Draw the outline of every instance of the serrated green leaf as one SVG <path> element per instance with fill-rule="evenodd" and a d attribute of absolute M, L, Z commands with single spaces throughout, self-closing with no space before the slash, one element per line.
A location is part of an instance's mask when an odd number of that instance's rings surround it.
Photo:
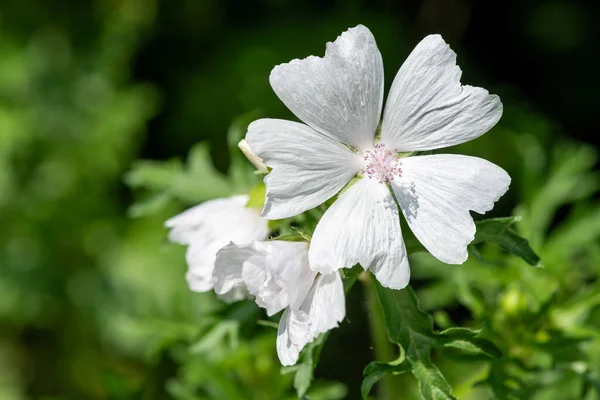
<path fill-rule="evenodd" d="M 486 339 L 478 337 L 479 331 L 460 327 L 453 327 L 440 332 L 433 330 L 433 318 L 419 308 L 418 298 L 410 286 L 402 290 L 395 290 L 384 288 L 376 281 L 376 291 L 386 324 L 386 329 L 390 340 L 400 346 L 405 352 L 407 365 L 419 382 L 420 391 L 423 399 L 453 399 L 451 388 L 439 370 L 431 361 L 431 351 L 436 348 L 443 348 L 452 347 L 472 353 L 493 357 L 501 357 L 501 352 L 493 343 Z M 367 382 L 362 381 L 367 394 L 373 384 L 372 380 L 381 378 L 381 376 L 372 376 L 366 375 Z M 381 364 L 378 370 L 373 365 L 373 371 L 383 376 L 387 371 Z M 397 371 L 389 366 L 389 372 Z"/>
<path fill-rule="evenodd" d="M 502 351 L 492 342 L 483 338 L 477 337 L 480 331 L 461 327 L 453 327 L 440 332 L 439 342 L 445 347 L 451 347 L 473 354 L 478 354 L 496 358 L 502 357 Z"/>
<path fill-rule="evenodd" d="M 436 366 L 429 361 L 419 361 L 412 363 L 412 372 L 419 382 L 419 389 L 423 400 L 453 400 L 457 399 L 452 395 L 452 389 L 442 374 Z"/>
<path fill-rule="evenodd" d="M 507 251 L 521 258 L 529 264 L 535 267 L 542 267 L 541 258 L 539 257 L 530 246 L 528 240 L 524 239 L 510 228 L 513 224 L 520 220 L 519 216 L 499 218 L 487 219 L 476 222 L 476 231 L 475 238 L 471 245 L 474 245 L 483 242 L 494 242 L 498 244 Z M 471 252 L 473 255 L 473 250 L 471 247 Z"/>
<path fill-rule="evenodd" d="M 386 329 L 390 340 L 403 348 L 406 354 L 406 361 L 411 367 L 413 374 L 419 381 L 420 392 L 423 399 L 453 399 L 450 387 L 441 373 L 431 362 L 430 357 L 431 351 L 436 344 L 436 335 L 433 330 L 433 321 L 430 315 L 419 309 L 417 296 L 410 286 L 402 290 L 395 290 L 384 288 L 376 281 L 376 290 L 386 324 Z"/>
<path fill-rule="evenodd" d="M 376 361 L 369 363 L 363 372 L 364 378 L 361 387 L 362 398 L 366 400 L 373 386 L 386 375 L 399 375 L 411 371 L 411 365 L 407 362 L 405 362 L 405 353 L 400 346 L 400 355 L 398 359 L 390 362 L 380 362 Z"/>

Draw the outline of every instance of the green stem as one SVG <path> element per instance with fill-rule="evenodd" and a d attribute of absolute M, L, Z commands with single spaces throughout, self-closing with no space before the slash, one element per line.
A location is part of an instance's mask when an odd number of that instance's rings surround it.
<path fill-rule="evenodd" d="M 388 338 L 385 322 L 377 296 L 374 278 L 373 275 L 367 272 L 363 272 L 358 279 L 363 283 L 365 288 L 367 305 L 370 323 L 370 331 L 376 360 L 386 362 L 395 360 L 397 356 L 394 351 L 394 347 Z M 378 396 L 379 400 L 393 400 L 399 398 L 394 394 L 402 392 L 397 392 L 395 386 L 395 377 L 391 375 L 386 375 L 380 380 L 378 390 Z"/>

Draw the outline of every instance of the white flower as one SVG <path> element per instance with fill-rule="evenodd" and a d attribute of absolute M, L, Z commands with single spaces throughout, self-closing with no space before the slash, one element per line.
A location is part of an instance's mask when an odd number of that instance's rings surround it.
<path fill-rule="evenodd" d="M 249 196 L 241 195 L 228 198 L 221 198 L 208 201 L 189 209 L 165 222 L 165 226 L 171 229 L 169 233 L 169 238 L 172 242 L 187 245 L 186 259 L 188 266 L 186 277 L 191 290 L 199 292 L 205 292 L 213 289 L 213 272 L 216 255 L 220 249 L 231 242 L 245 244 L 255 240 L 264 240 L 269 236 L 268 221 L 260 216 L 257 210 L 245 207 Z M 225 300 L 239 300 L 244 297 L 243 288 L 232 288 L 232 291 L 225 296 Z"/>
<path fill-rule="evenodd" d="M 277 351 L 282 365 L 292 365 L 296 363 L 302 348 L 320 334 L 338 326 L 345 315 L 345 300 L 342 281 L 337 271 L 327 275 L 319 274 L 313 271 L 308 265 L 308 242 L 267 241 L 262 242 L 255 241 L 246 245 L 230 244 L 219 251 L 216 258 L 214 274 L 215 280 L 215 292 L 219 294 L 228 293 L 235 287 L 245 286 L 248 292 L 255 297 L 256 303 L 261 307 L 265 308 L 269 316 L 285 309 L 279 324 L 277 343 Z"/>
<path fill-rule="evenodd" d="M 314 231 L 309 253 L 310 267 L 324 274 L 359 263 L 372 271 L 384 286 L 399 289 L 407 285 L 410 273 L 405 246 L 401 234 L 398 209 L 393 193 L 412 231 L 431 254 L 446 263 L 459 264 L 467 259 L 467 246 L 474 238 L 475 226 L 469 211 L 487 212 L 508 188 L 510 176 L 498 166 L 479 158 L 457 155 L 427 155 L 401 158 L 397 153 L 439 149 L 478 138 L 496 124 L 502 113 L 502 105 L 498 97 L 481 88 L 460 85 L 461 71 L 455 62 L 456 55 L 439 35 L 426 36 L 415 48 L 400 69 L 392 85 L 383 114 L 380 138 L 376 137 L 383 101 L 383 63 L 373 36 L 366 27 L 360 25 L 342 34 L 334 43 L 328 43 L 324 58 L 313 56 L 274 67 L 269 80 L 277 95 L 296 116 L 306 124 L 274 119 L 260 119 L 249 126 L 246 139 L 251 148 L 272 170 L 265 178 L 267 190 L 263 215 L 271 220 L 290 217 L 317 206 L 338 193 L 357 174 L 363 177 L 341 195 L 326 212 Z"/>

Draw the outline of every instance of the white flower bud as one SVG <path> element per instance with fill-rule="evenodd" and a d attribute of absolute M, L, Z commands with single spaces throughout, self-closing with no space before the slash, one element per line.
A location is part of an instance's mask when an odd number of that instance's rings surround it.
<path fill-rule="evenodd" d="M 238 146 L 243 153 L 252 164 L 256 167 L 259 172 L 266 173 L 268 172 L 267 166 L 264 164 L 262 159 L 254 154 L 245 139 L 242 139 L 238 144 Z"/>

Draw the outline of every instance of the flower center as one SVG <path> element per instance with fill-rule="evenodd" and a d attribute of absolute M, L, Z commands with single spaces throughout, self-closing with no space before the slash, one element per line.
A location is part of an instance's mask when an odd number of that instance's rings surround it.
<path fill-rule="evenodd" d="M 379 143 L 374 145 L 373 149 L 366 151 L 363 158 L 365 162 L 365 166 L 361 173 L 368 176 L 369 179 L 377 179 L 379 183 L 389 183 L 397 176 L 402 176 L 401 161 L 397 158 L 398 149 L 387 150 L 384 143 Z"/>

